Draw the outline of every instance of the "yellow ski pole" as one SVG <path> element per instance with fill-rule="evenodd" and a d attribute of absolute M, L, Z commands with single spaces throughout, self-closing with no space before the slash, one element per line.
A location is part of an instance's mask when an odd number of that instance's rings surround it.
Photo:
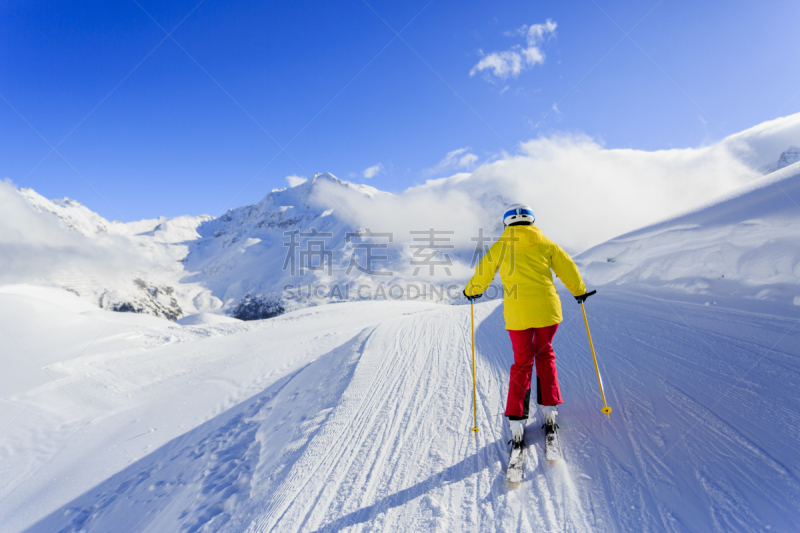
<path fill-rule="evenodd" d="M 602 413 L 606 414 L 607 418 L 610 418 L 611 408 L 607 405 L 602 382 L 592 340 L 584 305 L 585 298 L 579 302 L 583 311 L 583 315 L 587 331 L 588 338 L 596 372 L 604 406 L 601 410 Z M 587 298 L 597 292 L 593 291 L 585 295 Z"/>
<path fill-rule="evenodd" d="M 480 430 L 477 426 L 477 411 L 475 367 L 475 340 L 474 317 L 474 304 L 472 300 L 470 300 L 471 312 L 472 345 L 472 369 L 473 391 L 473 400 L 474 422 L 474 426 L 471 431 L 473 431 L 476 439 L 477 439 L 477 432 Z"/>

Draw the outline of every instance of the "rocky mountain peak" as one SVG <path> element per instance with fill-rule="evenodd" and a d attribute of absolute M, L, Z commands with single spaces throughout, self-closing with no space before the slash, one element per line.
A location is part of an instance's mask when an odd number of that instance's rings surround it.
<path fill-rule="evenodd" d="M 791 146 L 781 154 L 777 162 L 762 167 L 761 171 L 766 174 L 774 172 L 797 162 L 800 161 L 800 147 L 795 146 Z"/>

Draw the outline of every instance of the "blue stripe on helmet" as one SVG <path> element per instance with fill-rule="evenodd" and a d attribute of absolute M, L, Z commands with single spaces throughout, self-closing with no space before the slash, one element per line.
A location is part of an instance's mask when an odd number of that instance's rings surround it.
<path fill-rule="evenodd" d="M 526 215 L 534 217 L 534 213 L 531 210 L 523 208 L 517 208 L 509 210 L 504 214 L 503 219 L 513 215 Z"/>

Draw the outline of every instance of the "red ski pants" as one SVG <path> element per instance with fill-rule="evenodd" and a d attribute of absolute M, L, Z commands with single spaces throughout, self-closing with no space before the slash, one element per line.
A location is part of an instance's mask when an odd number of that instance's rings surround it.
<path fill-rule="evenodd" d="M 506 411 L 505 416 L 521 418 L 527 418 L 531 387 L 532 368 L 535 360 L 537 380 L 537 402 L 541 405 L 557 405 L 562 403 L 558 381 L 555 359 L 552 342 L 559 324 L 555 324 L 547 327 L 522 330 L 508 330 L 511 339 L 515 361 L 510 370 L 510 379 Z"/>

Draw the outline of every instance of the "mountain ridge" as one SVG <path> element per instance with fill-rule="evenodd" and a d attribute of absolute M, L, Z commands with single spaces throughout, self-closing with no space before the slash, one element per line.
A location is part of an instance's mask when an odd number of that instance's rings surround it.
<path fill-rule="evenodd" d="M 442 229 L 443 248 L 436 250 L 437 241 L 429 240 L 430 252 L 414 248 L 418 240 L 439 238 L 432 234 L 426 237 L 424 227 L 451 213 L 458 205 L 444 209 L 441 216 L 435 214 L 448 192 L 466 189 L 476 192 L 467 211 L 476 225 L 483 219 L 488 239 L 503 230 L 495 215 L 512 201 L 500 189 L 475 189 L 485 177 L 463 175 L 431 180 L 400 197 L 368 185 L 351 183 L 328 173 L 319 173 L 302 183 L 270 191 L 257 203 L 234 208 L 217 217 L 206 215 L 148 219 L 130 222 L 109 221 L 73 199 L 48 200 L 29 188 L 18 193 L 37 213 L 54 215 L 66 231 L 88 238 L 87 249 L 107 249 L 108 254 L 134 258 L 110 273 L 67 264 L 39 282 L 65 287 L 105 309 L 144 312 L 173 320 L 199 313 L 222 313 L 245 318 L 266 318 L 294 308 L 353 299 L 352 288 L 368 287 L 360 296 L 389 298 L 386 292 L 376 294 L 375 286 L 394 287 L 394 295 L 405 299 L 420 287 L 441 286 L 433 295 L 434 301 L 454 303 L 457 294 L 445 295 L 444 287 L 462 285 L 470 275 L 476 259 L 484 252 L 472 237 Z M 674 225 L 682 217 L 703 219 L 700 213 L 732 198 L 750 196 L 798 168 L 796 162 L 740 189 L 690 211 L 615 237 L 575 257 L 587 270 L 587 280 L 595 284 L 652 281 L 658 276 L 638 272 L 620 249 L 621 244 L 649 228 Z M 403 212 L 407 203 L 422 200 L 430 203 L 430 222 L 414 221 L 420 211 Z M 677 283 L 687 290 L 707 290 L 702 266 L 691 276 L 692 264 L 686 266 L 687 277 L 701 279 L 700 283 Z M 763 283 L 797 284 L 798 273 L 774 277 L 759 275 Z M 790 160 L 793 152 L 790 146 L 774 165 Z M 383 231 L 375 222 L 386 219 L 391 231 Z M 728 272 L 726 281 L 745 279 Z M 306 287 L 305 298 L 296 288 Z"/>

